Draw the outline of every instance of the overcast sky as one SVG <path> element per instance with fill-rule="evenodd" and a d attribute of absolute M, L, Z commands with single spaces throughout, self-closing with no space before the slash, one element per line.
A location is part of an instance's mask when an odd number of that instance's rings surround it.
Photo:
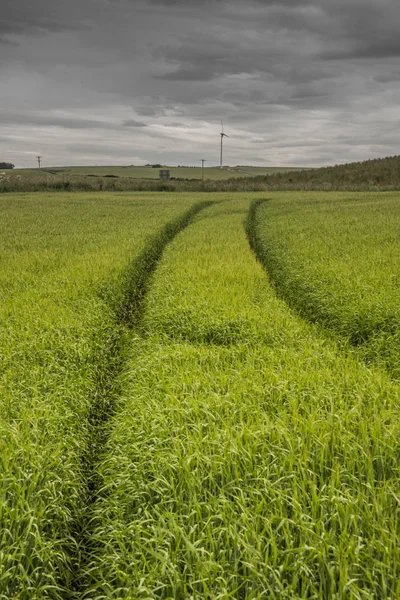
<path fill-rule="evenodd" d="M 36 166 L 35 155 L 43 154 L 43 165 L 136 164 L 159 162 L 166 164 L 198 164 L 202 157 L 211 165 L 219 162 L 220 119 L 225 121 L 225 164 L 319 166 L 400 153 L 400 0 L 34 0 L 0 0 L 0 160 L 10 161 L 21 167 Z"/>

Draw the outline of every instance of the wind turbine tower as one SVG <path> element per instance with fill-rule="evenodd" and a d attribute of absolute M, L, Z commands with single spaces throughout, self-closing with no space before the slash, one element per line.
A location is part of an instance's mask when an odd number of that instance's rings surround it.
<path fill-rule="evenodd" d="M 223 166 L 223 138 L 225 137 L 229 137 L 224 133 L 223 122 L 222 120 L 221 122 L 221 130 L 220 137 L 221 135 L 220 148 L 220 167 L 222 170 Z"/>

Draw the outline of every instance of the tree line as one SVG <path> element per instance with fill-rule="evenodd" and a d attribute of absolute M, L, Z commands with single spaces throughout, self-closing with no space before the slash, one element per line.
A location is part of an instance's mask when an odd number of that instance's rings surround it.
<path fill-rule="evenodd" d="M 5 162 L 0 162 L 0 169 L 14 169 L 15 167 L 15 165 L 11 163 Z"/>

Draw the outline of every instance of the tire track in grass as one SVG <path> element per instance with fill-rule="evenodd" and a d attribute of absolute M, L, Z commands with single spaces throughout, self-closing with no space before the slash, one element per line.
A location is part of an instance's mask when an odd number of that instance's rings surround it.
<path fill-rule="evenodd" d="M 239 198 L 217 206 L 200 217 L 192 228 L 178 236 L 167 250 L 153 280 L 142 322 L 147 335 L 132 337 L 131 361 L 127 361 L 124 386 L 101 468 L 105 484 L 92 513 L 97 514 L 95 537 L 103 544 L 88 575 L 90 584 L 84 597 L 89 600 L 111 598 L 158 600 L 279 599 L 399 598 L 397 512 L 399 418 L 397 409 L 400 390 L 383 374 L 372 371 L 318 334 L 317 330 L 295 315 L 270 287 L 264 270 L 251 253 L 242 224 L 247 214 L 246 200 Z"/>
<path fill-rule="evenodd" d="M 297 298 L 294 294 L 293 284 L 285 288 L 285 272 L 277 257 L 266 245 L 263 241 L 259 229 L 260 224 L 259 209 L 270 199 L 266 198 L 252 201 L 245 225 L 245 229 L 250 246 L 256 257 L 267 273 L 276 294 L 281 299 L 303 320 L 317 327 L 327 337 L 344 347 L 351 349 L 355 354 L 357 359 L 362 361 L 369 366 L 373 364 L 375 368 L 383 370 L 396 381 L 400 380 L 394 367 L 382 360 L 372 359 L 367 350 L 368 342 L 380 332 L 380 328 L 373 328 L 357 336 L 354 332 L 347 337 L 343 330 L 341 324 L 330 315 L 314 305 L 312 297 L 308 297 L 306 289 L 307 285 L 305 281 L 297 290 Z M 396 329 L 394 323 L 388 328 L 392 336 L 396 336 Z"/>
<path fill-rule="evenodd" d="M 181 231 L 188 227 L 196 215 L 207 207 L 212 205 L 213 201 L 203 201 L 195 204 L 180 217 L 166 224 L 157 235 L 151 238 L 137 258 L 128 266 L 123 274 L 120 293 L 117 301 L 109 299 L 116 316 L 116 326 L 104 355 L 104 363 L 99 369 L 97 387 L 88 419 L 91 436 L 88 446 L 82 460 L 82 469 L 86 487 L 85 510 L 79 516 L 74 528 L 77 542 L 77 552 L 74 564 L 76 575 L 73 591 L 66 589 L 66 598 L 81 598 L 86 584 L 84 574 L 88 568 L 98 546 L 91 543 L 91 534 L 93 527 L 91 511 L 102 485 L 102 479 L 97 469 L 108 435 L 108 424 L 115 411 L 115 401 L 120 391 L 119 379 L 124 363 L 124 352 L 129 331 L 139 327 L 147 293 L 151 284 L 151 280 L 166 247 Z"/>

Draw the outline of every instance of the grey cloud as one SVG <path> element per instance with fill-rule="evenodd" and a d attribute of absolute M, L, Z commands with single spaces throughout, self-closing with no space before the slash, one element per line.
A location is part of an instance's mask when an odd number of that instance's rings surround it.
<path fill-rule="evenodd" d="M 156 79 L 174 81 L 210 81 L 216 76 L 217 72 L 216 67 L 210 64 L 206 65 L 196 65 L 194 62 L 180 67 L 176 70 L 164 75 L 156 76 Z"/>
<path fill-rule="evenodd" d="M 266 9 L 262 25 L 258 27 L 253 20 L 251 7 L 254 3 L 249 5 L 248 24 L 258 34 L 253 37 L 241 36 L 243 21 L 233 36 L 216 36 L 211 27 L 208 32 L 196 37 L 180 35 L 166 47 L 158 47 L 158 51 L 171 66 L 171 71 L 158 78 L 179 81 L 209 81 L 222 75 L 240 73 L 257 73 L 284 74 L 288 63 L 297 64 L 303 55 L 308 61 L 368 57 L 380 58 L 399 55 L 400 47 L 398 32 L 400 15 L 399 11 L 391 26 L 384 21 L 384 8 L 380 9 L 369 3 L 361 9 L 359 0 L 348 0 L 345 4 L 322 2 L 297 4 L 291 3 L 263 2 L 259 1 Z M 316 43 L 312 49 L 306 48 L 312 39 Z M 235 16 L 235 4 L 232 4 L 232 16 Z M 254 12 L 254 18 L 260 19 L 260 15 Z"/>
<path fill-rule="evenodd" d="M 371 151 L 392 152 L 394 141 L 384 126 L 392 123 L 400 98 L 398 30 L 400 26 L 400 7 L 396 0 L 206 0 L 71 0 L 67 3 L 60 0 L 13 0 L 0 24 L 0 152 L 15 152 L 10 159 L 16 163 L 27 153 L 41 152 L 71 165 L 71 159 L 89 161 L 91 156 L 106 160 L 120 160 L 130 155 L 133 127 L 137 156 L 149 161 L 164 143 L 164 162 L 197 160 L 199 151 L 218 160 L 219 121 L 223 117 L 232 136 L 226 146 L 227 161 L 233 163 L 258 159 L 258 163 L 307 164 L 366 157 Z M 363 137 L 366 128 L 372 136 Z M 193 134 L 197 145 L 193 150 Z"/>
<path fill-rule="evenodd" d="M 66 2 L 59 0 L 38 0 L 34 2 L 27 0 L 13 0 L 8 2 L 6 8 L 2 12 L 0 23 L 0 35 L 36 34 L 46 32 L 62 32 L 70 30 L 88 30 L 97 21 L 102 19 L 106 15 L 112 14 L 113 10 L 125 5 L 126 0 L 116 0 L 112 2 L 105 0 L 70 0 Z"/>
<path fill-rule="evenodd" d="M 374 76 L 374 80 L 379 83 L 385 83 L 400 82 L 400 70 L 395 70 L 397 71 L 390 71 L 385 73 L 379 73 Z"/>
<path fill-rule="evenodd" d="M 329 60 L 348 59 L 370 59 L 372 58 L 381 59 L 400 56 L 400 41 L 397 34 L 390 38 L 386 38 L 381 40 L 365 41 L 354 45 L 350 48 L 346 49 L 340 49 L 333 51 L 324 53 L 323 57 Z"/>
<path fill-rule="evenodd" d="M 400 25 L 400 12 L 398 3 L 393 0 L 383 0 L 376 2 L 369 0 L 352 0 L 348 2 L 342 1 L 329 4 L 326 9 L 335 25 L 335 30 L 327 41 L 326 47 L 320 56 L 324 59 L 349 60 L 353 59 L 372 58 L 378 59 L 398 56 L 400 52 L 400 45 L 398 41 L 398 32 Z"/>
<path fill-rule="evenodd" d="M 257 3 L 267 7 L 270 6 L 274 6 L 283 5 L 295 8 L 300 5 L 301 6 L 305 6 L 313 3 L 312 0 L 253 0 Z M 182 6 L 193 5 L 197 7 L 199 6 L 198 0 L 150 0 L 152 4 L 156 4 L 162 6 Z M 206 4 L 211 4 L 220 5 L 225 4 L 231 7 L 236 4 L 240 4 L 241 3 L 229 0 L 205 0 Z"/>
<path fill-rule="evenodd" d="M 198 0 L 150 0 L 150 3 L 155 5 L 162 6 L 171 7 L 180 6 L 178 7 L 191 5 L 196 7 L 200 6 Z M 225 0 L 202 0 L 206 4 L 221 4 L 227 1 Z"/>
<path fill-rule="evenodd" d="M 219 40 L 210 35 L 195 39 L 183 39 L 172 45 L 159 49 L 162 55 L 173 67 L 170 71 L 159 78 L 177 81 L 209 81 L 222 75 L 230 75 L 244 73 L 272 73 L 271 61 L 280 57 L 282 60 L 286 53 L 275 47 L 267 38 L 256 40 L 242 40 L 233 38 Z"/>
<path fill-rule="evenodd" d="M 132 120 L 134 119 L 130 119 L 122 121 L 122 125 L 125 127 L 141 128 L 147 126 L 146 123 L 140 121 Z"/>
<path fill-rule="evenodd" d="M 20 45 L 16 42 L 5 38 L 0 36 L 0 44 L 10 46 L 17 46 Z"/>
<path fill-rule="evenodd" d="M 254 0 L 258 3 L 264 6 L 281 6 L 281 5 L 293 8 L 296 8 L 300 6 L 306 6 L 318 4 L 319 3 L 312 0 Z"/>
<path fill-rule="evenodd" d="M 317 98 L 320 99 L 324 97 L 328 97 L 330 95 L 322 90 L 317 90 L 308 86 L 298 88 L 292 96 L 292 99 L 297 100 L 313 99 Z"/>
<path fill-rule="evenodd" d="M 7 112 L 0 112 L 0 119 L 3 124 L 24 124 L 30 126 L 40 126 L 59 127 L 67 129 L 91 129 L 95 128 L 108 129 L 115 129 L 116 125 L 112 123 L 96 120 L 84 119 L 42 115 L 35 113 Z"/>
<path fill-rule="evenodd" d="M 5 34 L 17 34 L 37 31 L 40 30 L 61 31 L 68 28 L 68 20 L 65 22 L 66 12 L 57 8 L 52 10 L 50 1 L 46 7 L 45 2 L 37 3 L 31 3 L 20 0 L 13 0 L 2 12 L 2 17 L 0 23 L 0 33 Z"/>

